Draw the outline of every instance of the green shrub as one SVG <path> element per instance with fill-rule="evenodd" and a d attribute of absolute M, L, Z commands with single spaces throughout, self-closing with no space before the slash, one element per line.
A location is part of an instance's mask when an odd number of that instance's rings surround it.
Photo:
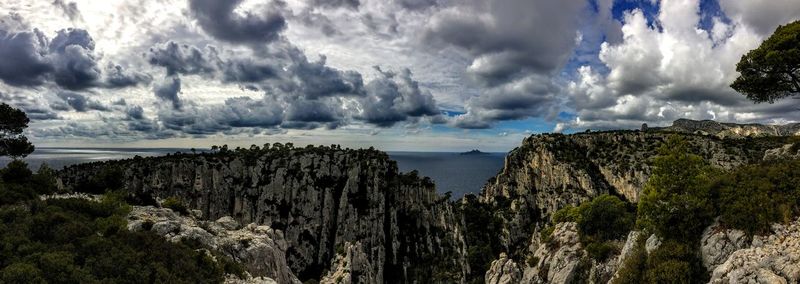
<path fill-rule="evenodd" d="M 585 249 L 591 258 L 600 261 L 605 261 L 609 257 L 618 253 L 619 251 L 619 247 L 611 241 L 601 241 L 597 242 L 592 242 L 586 245 Z"/>
<path fill-rule="evenodd" d="M 169 197 L 164 200 L 161 205 L 162 207 L 171 209 L 176 212 L 184 215 L 188 214 L 188 209 L 181 200 L 177 197 L 172 196 L 174 197 Z"/>
<path fill-rule="evenodd" d="M 547 226 L 540 231 L 540 238 L 541 242 L 545 244 L 549 243 L 552 239 L 554 230 L 555 230 L 555 226 Z"/>
<path fill-rule="evenodd" d="M 580 214 L 578 208 L 573 206 L 568 205 L 568 206 L 562 208 L 558 210 L 552 215 L 552 219 L 553 223 L 572 222 L 578 222 Z"/>
<path fill-rule="evenodd" d="M 741 167 L 725 175 L 720 176 L 715 182 L 714 187 L 719 193 L 719 205 L 720 221 L 727 226 L 745 231 L 749 234 L 764 234 L 769 232 L 772 223 L 792 221 L 800 212 L 800 160 L 785 160 L 783 161 L 774 161 Z"/>
<path fill-rule="evenodd" d="M 705 283 L 708 274 L 699 258 L 693 245 L 689 245 L 671 240 L 667 240 L 656 249 L 651 252 L 647 260 L 647 269 L 644 274 L 646 283 Z"/>
<path fill-rule="evenodd" d="M 165 283 L 221 283 L 225 273 L 243 275 L 243 269 L 217 252 L 215 260 L 207 255 L 205 250 L 182 243 L 171 243 L 162 237 L 150 232 L 131 232 L 125 229 L 126 223 L 127 205 L 112 194 L 99 202 L 77 199 L 29 200 L 26 206 L 0 206 L 0 244 L 0 283 L 134 283 L 138 282 Z"/>
<path fill-rule="evenodd" d="M 659 155 L 655 159 L 653 172 L 645 185 L 638 207 L 638 223 L 642 228 L 654 233 L 663 238 L 682 240 L 688 242 L 694 241 L 711 222 L 714 217 L 714 206 L 710 187 L 711 183 L 711 176 L 718 174 L 699 156 L 689 153 L 686 141 L 680 136 L 671 136 L 659 149 Z"/>
<path fill-rule="evenodd" d="M 603 194 L 588 202 L 582 204 L 578 209 L 578 228 L 580 235 L 584 238 L 588 238 L 600 241 L 604 241 L 618 239 L 627 235 L 634 223 L 635 215 L 628 211 L 628 207 L 626 203 L 618 198 L 607 194 Z"/>

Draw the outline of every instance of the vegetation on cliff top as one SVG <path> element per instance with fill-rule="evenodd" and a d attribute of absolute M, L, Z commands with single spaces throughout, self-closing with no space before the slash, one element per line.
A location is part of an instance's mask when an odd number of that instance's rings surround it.
<path fill-rule="evenodd" d="M 0 283 L 219 283 L 223 281 L 225 274 L 243 275 L 243 268 L 222 255 L 210 253 L 206 249 L 193 244 L 172 243 L 151 232 L 128 232 L 126 219 L 129 207 L 122 195 L 109 190 L 121 185 L 120 176 L 104 175 L 96 180 L 94 191 L 106 192 L 99 202 L 76 198 L 55 198 L 43 199 L 39 197 L 57 193 L 54 171 L 44 165 L 35 173 L 29 170 L 26 163 L 15 159 L 0 171 L 0 250 Z M 0 126 L 14 125 L 8 119 L 2 104 L 0 108 Z M 0 155 L 23 156 L 24 152 L 2 148 Z M 15 121 L 20 118 L 12 114 Z"/>

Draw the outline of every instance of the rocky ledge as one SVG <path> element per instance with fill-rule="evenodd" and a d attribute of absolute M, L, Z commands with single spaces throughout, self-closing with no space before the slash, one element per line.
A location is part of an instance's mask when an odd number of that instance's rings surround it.
<path fill-rule="evenodd" d="M 183 216 L 167 208 L 159 208 L 151 206 L 133 206 L 128 216 L 128 229 L 132 231 L 151 231 L 173 242 L 184 241 L 194 241 L 224 254 L 245 267 L 251 278 L 263 277 L 265 282 L 268 278 L 279 283 L 300 283 L 296 276 L 291 272 L 286 262 L 285 252 L 288 246 L 281 231 L 275 230 L 267 226 L 260 226 L 254 223 L 242 226 L 232 218 L 227 216 L 214 221 L 204 221 L 192 216 Z"/>

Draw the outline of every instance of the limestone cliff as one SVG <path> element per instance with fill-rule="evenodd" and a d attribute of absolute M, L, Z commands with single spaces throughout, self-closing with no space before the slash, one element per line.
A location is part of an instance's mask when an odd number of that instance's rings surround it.
<path fill-rule="evenodd" d="M 302 281 L 312 279 L 319 280 L 338 267 L 337 259 L 344 255 L 357 253 L 360 261 L 349 264 L 347 277 L 355 284 L 361 278 L 383 283 L 462 282 L 469 269 L 465 261 L 466 250 L 461 219 L 448 199 L 437 195 L 433 184 L 412 174 L 399 174 L 396 164 L 384 153 L 372 150 L 344 150 L 333 147 L 316 147 L 301 149 L 274 147 L 266 150 L 227 150 L 211 154 L 182 154 L 156 158 L 138 158 L 120 161 L 95 163 L 68 167 L 59 173 L 61 185 L 68 188 L 90 187 L 100 174 L 112 171 L 124 180 L 124 189 L 139 199 L 177 197 L 191 208 L 200 210 L 208 221 L 231 215 L 240 224 L 257 223 L 281 231 L 287 244 L 286 260 L 292 272 Z"/>
<path fill-rule="evenodd" d="M 725 123 L 709 120 L 704 120 L 700 121 L 685 119 L 678 119 L 670 126 L 663 129 L 669 131 L 713 135 L 718 137 L 735 138 L 753 137 L 776 136 L 795 136 L 800 135 L 800 123 L 796 123 L 781 125 L 747 124 Z"/>
<path fill-rule="evenodd" d="M 503 171 L 486 184 L 481 193 L 480 202 L 495 205 L 504 221 L 504 230 L 501 236 L 512 257 L 520 257 L 510 251 L 524 251 L 531 234 L 543 228 L 555 211 L 567 205 L 577 205 L 604 193 L 614 194 L 633 202 L 638 201 L 640 192 L 652 170 L 651 161 L 657 154 L 657 147 L 672 134 L 654 131 L 613 131 L 615 132 L 583 133 L 570 135 L 554 134 L 535 135 L 525 139 L 520 147 L 513 150 L 507 155 Z M 685 134 L 685 138 L 695 152 L 717 167 L 728 169 L 762 160 L 767 150 L 783 146 L 788 138 L 732 139 L 721 139 L 713 136 Z"/>

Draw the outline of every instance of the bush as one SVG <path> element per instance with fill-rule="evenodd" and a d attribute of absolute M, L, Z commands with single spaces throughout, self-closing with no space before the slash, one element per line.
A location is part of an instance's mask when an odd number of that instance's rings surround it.
<path fill-rule="evenodd" d="M 697 255 L 693 246 L 680 243 L 680 242 L 669 240 L 663 243 L 656 249 L 651 252 L 647 260 L 647 269 L 644 275 L 646 283 L 705 283 L 708 277 L 707 272 Z"/>
<path fill-rule="evenodd" d="M 790 161 L 776 161 L 741 167 L 728 174 L 720 176 L 715 182 L 714 188 L 719 194 L 719 203 L 720 222 L 729 227 L 746 231 L 749 235 L 769 233 L 771 224 L 778 222 L 791 222 L 800 212 L 800 164 L 800 159 Z"/>
<path fill-rule="evenodd" d="M 127 204 L 121 201 L 121 197 L 111 194 L 99 202 L 77 199 L 51 199 L 45 201 L 29 200 L 27 208 L 22 206 L 0 206 L 0 256 L 0 283 L 136 283 L 140 282 L 163 283 L 221 283 L 225 273 L 243 275 L 242 267 L 216 252 L 216 261 L 202 249 L 181 243 L 171 243 L 162 237 L 149 232 L 131 232 L 126 229 Z"/>
<path fill-rule="evenodd" d="M 699 156 L 689 153 L 687 143 L 679 136 L 672 136 L 659 149 L 660 155 L 656 157 L 653 172 L 645 185 L 641 199 L 638 205 L 638 223 L 642 228 L 654 233 L 663 238 L 693 242 L 711 222 L 714 217 L 714 208 L 710 186 L 711 182 L 711 176 L 718 174 Z"/>
<path fill-rule="evenodd" d="M 552 219 L 553 223 L 572 222 L 578 222 L 579 216 L 580 214 L 577 207 L 569 205 L 558 210 L 552 215 Z"/>
<path fill-rule="evenodd" d="M 635 217 L 633 213 L 629 212 L 627 204 L 615 196 L 605 194 L 595 198 L 590 202 L 582 204 L 578 209 L 578 230 L 582 237 L 603 241 L 618 239 L 627 235 L 633 225 Z"/>
<path fill-rule="evenodd" d="M 601 241 L 599 242 L 592 242 L 586 245 L 585 249 L 591 258 L 600 261 L 605 261 L 609 257 L 618 253 L 620 248 L 612 242 L 608 241 Z"/>
<path fill-rule="evenodd" d="M 164 200 L 161 205 L 162 207 L 171 209 L 176 212 L 184 215 L 188 214 L 188 209 L 178 197 L 169 197 Z"/>

